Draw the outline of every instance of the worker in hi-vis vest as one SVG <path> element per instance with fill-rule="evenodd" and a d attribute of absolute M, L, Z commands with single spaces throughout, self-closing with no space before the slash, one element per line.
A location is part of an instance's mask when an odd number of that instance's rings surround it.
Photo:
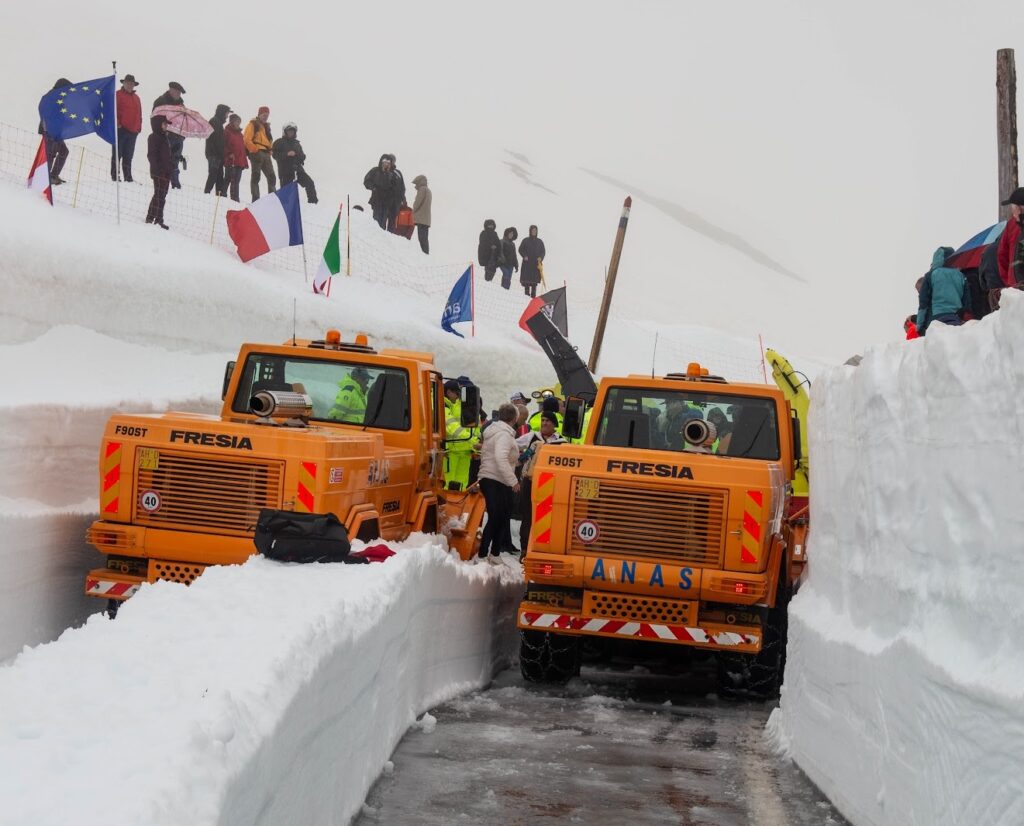
<path fill-rule="evenodd" d="M 367 403 L 367 387 L 369 379 L 369 373 L 364 367 L 357 366 L 349 374 L 339 382 L 339 389 L 333 406 L 328 414 L 328 418 L 348 423 L 363 424 L 365 416 Z"/>
<path fill-rule="evenodd" d="M 461 397 L 459 380 L 451 379 L 444 382 L 444 387 L 446 455 L 444 472 L 445 488 L 452 490 L 464 490 L 468 488 L 473 452 L 479 449 L 479 428 L 465 427 L 461 424 Z"/>

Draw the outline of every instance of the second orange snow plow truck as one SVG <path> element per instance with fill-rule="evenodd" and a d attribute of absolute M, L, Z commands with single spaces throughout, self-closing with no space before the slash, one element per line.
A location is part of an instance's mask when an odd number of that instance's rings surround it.
<path fill-rule="evenodd" d="M 524 567 L 528 588 L 518 614 L 523 675 L 532 681 L 564 681 L 579 671 L 581 644 L 619 650 L 623 644 L 676 646 L 678 652 L 712 651 L 718 658 L 721 690 L 769 697 L 777 691 L 783 671 L 787 604 L 805 564 L 806 519 L 801 514 L 786 518 L 800 442 L 799 424 L 781 391 L 772 385 L 729 384 L 693 363 L 684 374 L 603 379 L 598 390 L 583 444 L 543 446 L 533 476 L 533 525 Z M 564 434 L 571 437 L 582 424 L 582 405 L 569 402 Z"/>
<path fill-rule="evenodd" d="M 403 539 L 412 531 L 434 532 L 451 524 L 451 543 L 465 559 L 474 553 L 484 506 L 478 494 L 464 494 L 442 501 L 445 419 L 443 380 L 429 353 L 371 349 L 363 335 L 346 344 L 333 329 L 320 341 L 294 340 L 283 345 L 246 344 L 225 372 L 222 413 L 218 416 L 174 412 L 150 415 L 114 415 L 107 424 L 100 452 L 100 519 L 89 528 L 86 539 L 107 557 L 106 566 L 87 573 L 86 593 L 106 600 L 111 613 L 143 583 L 162 579 L 190 583 L 209 565 L 239 563 L 252 556 L 255 526 L 261 509 L 337 515 L 352 539 Z M 463 387 L 462 417 L 465 424 L 476 424 L 477 388 Z"/>

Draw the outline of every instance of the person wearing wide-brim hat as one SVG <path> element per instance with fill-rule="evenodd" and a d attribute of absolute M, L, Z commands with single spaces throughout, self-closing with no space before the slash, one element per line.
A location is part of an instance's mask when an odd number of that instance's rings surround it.
<path fill-rule="evenodd" d="M 111 178 L 116 181 L 118 172 L 117 163 L 118 154 L 120 155 L 122 176 L 125 182 L 133 182 L 132 164 L 137 140 L 142 128 L 142 115 L 141 102 L 134 89 L 139 85 L 133 74 L 126 74 L 121 82 L 121 87 L 116 93 L 117 121 L 117 144 L 111 149 Z"/>
<path fill-rule="evenodd" d="M 1002 206 L 1010 206 L 1010 215 L 1007 220 L 1006 226 L 998 242 L 997 258 L 1000 277 L 1005 286 L 1024 288 L 1024 246 L 1021 242 L 1022 234 L 1021 230 L 1024 219 L 1024 188 L 1019 187 L 1011 193 L 1007 199 L 1002 201 Z"/>

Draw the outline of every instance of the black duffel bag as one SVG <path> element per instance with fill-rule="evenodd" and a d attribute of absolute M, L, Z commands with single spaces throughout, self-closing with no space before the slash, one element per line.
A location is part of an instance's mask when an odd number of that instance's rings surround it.
<path fill-rule="evenodd" d="M 268 509 L 261 509 L 253 541 L 259 553 L 271 559 L 286 562 L 310 563 L 317 562 L 345 562 L 352 547 L 346 529 L 334 513 L 320 514 L 306 514 Z"/>

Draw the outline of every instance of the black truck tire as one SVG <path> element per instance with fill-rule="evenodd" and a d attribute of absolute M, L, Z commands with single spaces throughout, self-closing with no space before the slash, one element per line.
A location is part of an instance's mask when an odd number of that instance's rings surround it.
<path fill-rule="evenodd" d="M 524 679 L 530 682 L 543 683 L 564 684 L 580 672 L 580 637 L 572 635 L 563 635 L 540 631 L 520 630 L 520 669 Z"/>
<path fill-rule="evenodd" d="M 718 692 L 720 697 L 732 699 L 744 698 L 762 700 L 769 700 L 777 697 L 783 680 L 786 656 L 789 592 L 775 607 L 769 609 L 765 624 L 761 651 L 755 655 L 719 652 L 718 657 Z"/>

